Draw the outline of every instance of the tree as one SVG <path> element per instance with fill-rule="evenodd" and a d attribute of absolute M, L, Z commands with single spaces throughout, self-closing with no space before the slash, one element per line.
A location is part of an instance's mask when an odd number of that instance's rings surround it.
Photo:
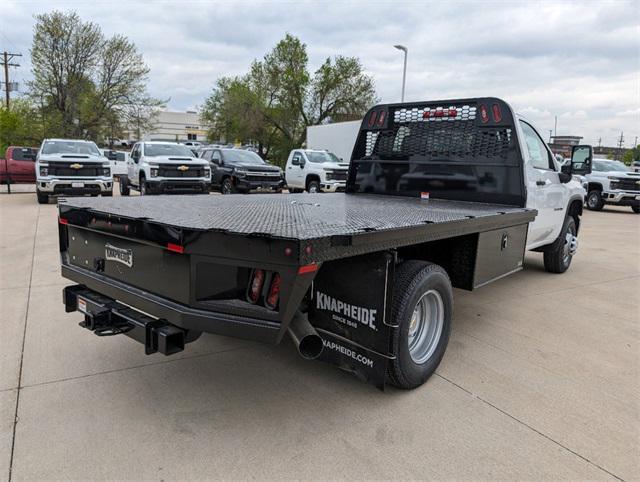
<path fill-rule="evenodd" d="M 307 126 L 336 121 L 360 119 L 376 100 L 374 81 L 365 73 L 359 59 L 339 56 L 333 59 L 329 58 L 311 75 L 308 69 L 308 57 L 305 44 L 295 37 L 287 34 L 264 58 L 253 62 L 247 74 L 234 78 L 225 77 L 218 79 L 210 96 L 206 99 L 201 115 L 211 126 L 210 137 L 236 138 L 246 140 L 251 139 L 258 143 L 263 153 L 271 153 L 282 161 L 291 149 L 299 147 L 305 142 Z"/>
<path fill-rule="evenodd" d="M 38 146 L 41 142 L 42 138 L 39 134 L 39 129 L 37 125 L 39 119 L 36 107 L 30 103 L 28 99 L 14 99 L 11 104 L 11 108 L 0 107 L 0 157 L 4 156 L 6 149 L 9 145 L 28 146 Z"/>
<path fill-rule="evenodd" d="M 31 96 L 40 100 L 46 115 L 57 121 L 53 129 L 56 135 L 68 137 L 84 137 L 96 139 L 106 130 L 110 131 L 121 120 L 116 116 L 128 110 L 126 106 L 132 104 L 131 99 L 137 99 L 136 104 L 145 103 L 152 107 L 162 103 L 146 94 L 146 86 L 149 69 L 133 43 L 120 34 L 106 39 L 99 26 L 91 22 L 83 22 L 76 13 L 53 12 L 37 15 L 31 51 L 33 80 L 30 84 Z"/>
<path fill-rule="evenodd" d="M 633 148 L 627 149 L 622 158 L 623 162 L 627 165 L 631 165 L 632 163 L 633 162 L 640 161 L 640 145 L 634 147 Z"/>

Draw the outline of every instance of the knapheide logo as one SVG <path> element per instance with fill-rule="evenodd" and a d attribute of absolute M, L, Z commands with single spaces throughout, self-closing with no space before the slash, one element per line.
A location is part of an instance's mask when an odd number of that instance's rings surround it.
<path fill-rule="evenodd" d="M 343 301 L 339 300 L 319 291 L 316 291 L 316 307 L 317 309 L 330 311 L 337 315 L 341 315 L 368 327 L 374 330 L 377 329 L 375 325 L 377 310 L 347 303 Z M 346 324 L 351 325 L 348 321 Z"/>
<path fill-rule="evenodd" d="M 331 350 L 336 351 L 368 367 L 373 367 L 373 360 L 365 356 L 360 354 L 353 350 L 344 346 L 333 341 L 323 339 L 323 346 Z"/>

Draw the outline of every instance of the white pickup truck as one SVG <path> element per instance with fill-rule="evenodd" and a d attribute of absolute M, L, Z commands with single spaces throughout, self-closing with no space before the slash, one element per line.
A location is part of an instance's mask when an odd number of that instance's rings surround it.
<path fill-rule="evenodd" d="M 135 144 L 127 161 L 127 172 L 126 177 L 120 177 L 120 194 L 124 196 L 129 195 L 131 189 L 138 190 L 141 195 L 172 193 L 195 193 L 208 194 L 211 181 L 211 170 L 208 162 L 196 157 L 188 146 L 176 143 L 168 142 L 148 141 L 150 142 L 139 142 Z"/>
<path fill-rule="evenodd" d="M 111 196 L 113 188 L 113 177 L 109 160 L 102 153 L 94 142 L 82 140 L 60 139 L 44 139 L 36 159 L 36 191 L 38 203 L 47 204 L 50 196 L 63 195 L 96 195 Z"/>
<path fill-rule="evenodd" d="M 307 149 L 294 149 L 289 154 L 285 169 L 285 179 L 290 192 L 299 192 L 306 191 L 311 193 L 322 192 L 345 192 L 349 163 L 343 161 L 330 151 Z"/>
<path fill-rule="evenodd" d="M 606 204 L 632 207 L 633 212 L 640 214 L 640 172 L 636 172 L 621 162 L 612 160 L 595 158 L 593 162 L 593 168 L 591 173 L 585 176 L 583 185 L 587 192 L 586 204 L 589 210 L 600 211 Z"/>

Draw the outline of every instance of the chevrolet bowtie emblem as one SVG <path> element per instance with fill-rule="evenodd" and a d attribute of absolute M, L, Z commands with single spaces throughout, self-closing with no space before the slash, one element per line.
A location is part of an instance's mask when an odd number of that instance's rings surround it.
<path fill-rule="evenodd" d="M 78 163 L 73 163 L 75 164 L 71 164 L 69 167 L 73 169 L 80 169 L 84 166 L 83 165 Z"/>
<path fill-rule="evenodd" d="M 190 168 L 188 166 L 184 165 L 180 165 L 180 166 L 176 168 L 181 171 L 186 171 Z"/>

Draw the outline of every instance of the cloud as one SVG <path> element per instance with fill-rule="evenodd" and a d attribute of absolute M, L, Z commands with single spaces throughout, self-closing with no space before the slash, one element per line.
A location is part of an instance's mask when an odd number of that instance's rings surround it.
<path fill-rule="evenodd" d="M 287 32 L 299 37 L 308 46 L 311 68 L 317 68 L 326 57 L 336 55 L 357 56 L 374 79 L 382 102 L 398 102 L 401 88 L 402 53 L 391 47 L 398 42 L 409 47 L 406 100 L 427 100 L 488 95 L 505 98 L 544 132 L 553 127 L 554 117 L 558 116 L 558 133 L 582 135 L 586 141 L 614 145 L 621 130 L 629 140 L 640 134 L 640 28 L 640 10 L 636 2 L 611 1 L 595 2 L 549 2 L 464 1 L 456 2 L 381 1 L 219 2 L 195 1 L 124 2 L 99 0 L 92 2 L 61 1 L 55 6 L 62 10 L 76 10 L 83 19 L 98 23 L 106 34 L 124 34 L 136 43 L 151 69 L 149 88 L 154 96 L 170 99 L 171 109 L 188 109 L 201 104 L 219 76 L 244 74 L 252 60 L 262 57 Z M 30 77 L 29 49 L 34 21 L 33 15 L 51 10 L 51 2 L 20 3 L 4 0 L 0 25 L 0 45 L 23 52 L 22 67 L 12 73 L 22 82 Z"/>

